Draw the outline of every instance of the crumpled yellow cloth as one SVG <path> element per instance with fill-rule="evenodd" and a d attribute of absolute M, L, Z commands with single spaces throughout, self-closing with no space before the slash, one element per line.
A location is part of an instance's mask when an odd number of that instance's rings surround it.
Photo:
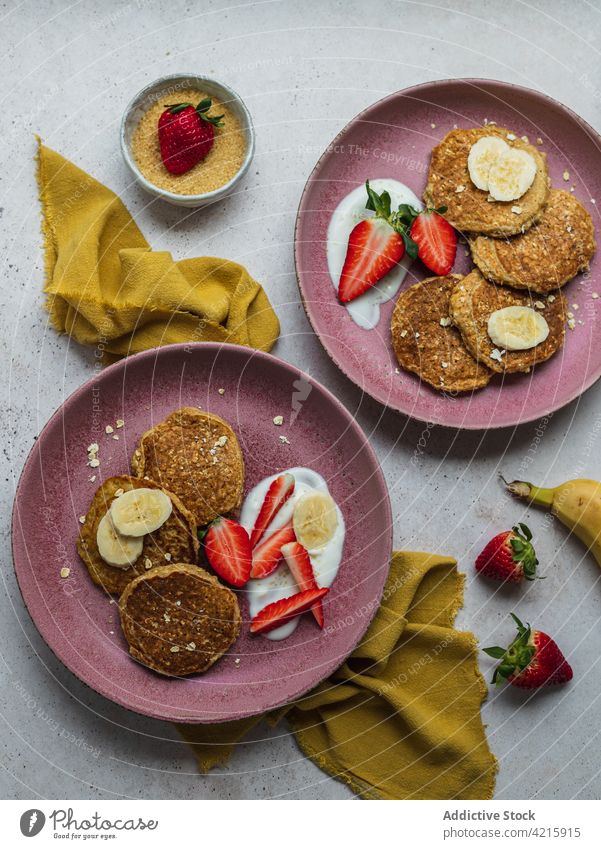
<path fill-rule="evenodd" d="M 476 662 L 477 645 L 472 634 L 455 630 L 452 625 L 463 598 L 463 576 L 458 573 L 454 559 L 426 553 L 394 552 L 381 606 L 360 645 L 342 667 L 306 697 L 268 717 L 273 724 L 285 715 L 303 752 L 328 774 L 349 784 L 355 793 L 367 799 L 491 799 L 498 765 L 488 746 L 479 708 L 488 693 Z M 192 747 L 202 772 L 226 761 L 236 743 L 260 720 L 255 718 L 217 725 L 177 725 L 178 730 Z"/>
<path fill-rule="evenodd" d="M 55 329 L 68 334 L 82 344 L 96 346 L 113 358 L 177 342 L 211 341 L 235 343 L 269 351 L 279 335 L 279 321 L 263 289 L 241 265 L 224 259 L 201 257 L 174 262 L 169 252 L 153 252 L 121 200 L 109 189 L 38 140 L 38 181 L 43 213 L 46 306 Z"/>

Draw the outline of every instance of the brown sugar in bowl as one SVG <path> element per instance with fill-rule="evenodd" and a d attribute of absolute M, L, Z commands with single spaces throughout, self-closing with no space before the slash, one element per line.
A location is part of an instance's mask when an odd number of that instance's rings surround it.
<path fill-rule="evenodd" d="M 177 74 L 161 78 L 142 89 L 127 106 L 121 124 L 121 148 L 126 164 L 137 181 L 146 191 L 175 205 L 198 207 L 212 203 L 230 194 L 249 168 L 254 152 L 254 131 L 250 114 L 242 99 L 227 86 L 207 77 L 191 74 Z M 191 170 L 181 175 L 170 174 L 162 163 L 158 141 L 158 119 L 166 104 L 178 102 L 197 102 L 208 95 L 213 101 L 211 114 L 224 114 L 224 126 L 216 131 L 215 142 L 209 154 Z"/>

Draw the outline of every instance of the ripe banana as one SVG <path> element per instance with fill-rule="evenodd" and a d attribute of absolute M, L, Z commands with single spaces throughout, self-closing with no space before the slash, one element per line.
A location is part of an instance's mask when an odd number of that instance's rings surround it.
<path fill-rule="evenodd" d="M 553 514 L 583 542 L 601 567 L 601 482 L 587 479 L 578 479 L 568 481 L 554 488 L 541 488 L 523 481 L 516 481 L 506 484 L 507 488 L 512 494 L 525 499 L 532 503 L 549 508 Z"/>
<path fill-rule="evenodd" d="M 338 524 L 338 517 L 334 500 L 328 493 L 318 491 L 304 494 L 295 505 L 293 516 L 293 527 L 298 541 L 309 551 L 324 547 L 332 539 Z"/>
<path fill-rule="evenodd" d="M 488 334 L 492 342 L 499 348 L 511 351 L 531 349 L 545 340 L 549 333 L 548 323 L 540 313 L 530 307 L 518 306 L 510 306 L 495 311 L 490 316 L 488 322 Z"/>
<path fill-rule="evenodd" d="M 156 530 L 164 524 L 171 514 L 172 510 L 172 504 L 170 498 L 162 491 L 143 487 L 125 492 L 112 502 L 110 509 L 111 518 L 115 528 L 121 535 L 133 537 L 141 537 Z"/>
<path fill-rule="evenodd" d="M 98 526 L 96 538 L 99 555 L 106 563 L 117 568 L 126 569 L 137 561 L 143 551 L 143 537 L 122 536 L 115 528 L 109 511 L 103 517 Z"/>

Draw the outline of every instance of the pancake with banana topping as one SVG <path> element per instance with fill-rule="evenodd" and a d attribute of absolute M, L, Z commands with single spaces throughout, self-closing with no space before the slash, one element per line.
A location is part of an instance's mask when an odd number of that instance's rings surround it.
<path fill-rule="evenodd" d="M 540 218 L 549 193 L 549 182 L 545 155 L 535 147 L 524 141 L 508 130 L 494 125 L 484 127 L 452 130 L 432 151 L 427 184 L 423 196 L 427 205 L 434 208 L 446 206 L 445 218 L 458 230 L 468 233 L 477 233 L 500 237 L 509 236 L 524 232 Z M 504 150 L 506 160 L 514 154 L 526 171 L 528 162 L 532 162 L 532 182 L 522 194 L 509 200 L 493 200 L 487 176 L 492 162 L 484 167 L 485 159 L 472 165 L 472 173 L 478 184 L 473 181 L 467 162 L 473 146 L 484 139 L 493 139 L 486 143 L 492 148 L 495 144 Z M 500 197 L 512 196 L 502 193 L 509 183 L 507 161 L 505 170 L 500 169 L 494 189 Z"/>
<path fill-rule="evenodd" d="M 595 249 L 594 229 L 592 219 L 587 211 L 571 193 L 561 190 L 553 189 L 539 221 L 523 234 L 504 240 L 481 236 L 470 239 L 470 246 L 473 260 L 485 277 L 494 282 L 539 293 L 546 294 L 562 286 L 580 272 L 587 270 Z"/>
<path fill-rule="evenodd" d="M 449 316 L 449 300 L 454 287 L 462 278 L 458 275 L 448 275 L 444 277 L 432 277 L 415 284 L 401 294 L 396 303 L 391 322 L 392 345 L 399 363 L 405 369 L 414 373 L 440 391 L 460 392 L 471 391 L 485 386 L 492 377 L 491 371 L 482 364 L 477 362 L 464 345 L 460 333 L 452 325 Z"/>
<path fill-rule="evenodd" d="M 132 579 L 152 568 L 164 564 L 168 560 L 195 563 L 199 547 L 196 524 L 193 517 L 177 496 L 153 482 L 126 475 L 106 479 L 96 492 L 82 526 L 77 544 L 78 553 L 86 566 L 94 582 L 110 593 L 119 594 Z M 153 492 L 169 500 L 170 508 L 164 521 L 150 533 L 143 533 L 138 536 L 121 536 L 112 521 L 111 508 L 122 496 L 134 490 L 140 492 Z"/>
<path fill-rule="evenodd" d="M 132 458 L 132 468 L 139 477 L 148 477 L 176 493 L 193 515 L 198 526 L 204 526 L 220 515 L 226 515 L 237 509 L 241 503 L 244 481 L 244 461 L 238 440 L 230 425 L 218 416 L 195 408 L 185 407 L 170 414 L 165 420 L 148 431 L 142 436 Z"/>
<path fill-rule="evenodd" d="M 450 315 L 471 354 L 493 371 L 498 373 L 527 372 L 534 365 L 548 359 L 563 345 L 565 337 L 566 303 L 560 290 L 545 298 L 532 297 L 525 292 L 494 284 L 484 278 L 478 269 L 474 269 L 470 274 L 455 284 L 450 299 Z M 540 313 L 548 327 L 547 335 L 540 343 L 524 350 L 505 350 L 492 340 L 489 334 L 491 316 L 500 310 L 504 310 L 509 307 L 524 307 Z"/>
<path fill-rule="evenodd" d="M 217 661 L 233 644 L 240 632 L 241 616 L 236 595 L 203 569 L 183 562 L 158 567 L 136 578 L 128 584 L 120 599 L 119 606 L 122 628 L 132 657 L 160 674 L 171 676 L 185 676 L 205 671 Z"/>

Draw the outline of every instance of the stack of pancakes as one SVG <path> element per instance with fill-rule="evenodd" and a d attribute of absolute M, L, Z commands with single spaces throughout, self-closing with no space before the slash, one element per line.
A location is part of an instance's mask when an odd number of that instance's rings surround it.
<path fill-rule="evenodd" d="M 401 293 L 391 319 L 392 344 L 400 365 L 441 391 L 454 392 L 471 391 L 485 386 L 495 373 L 529 372 L 534 365 L 551 357 L 564 343 L 567 307 L 560 288 L 581 271 L 586 270 L 595 251 L 594 230 L 590 215 L 571 193 L 550 187 L 545 155 L 540 150 L 504 128 L 491 125 L 481 128 L 452 130 L 433 151 L 423 200 L 429 208 L 448 207 L 444 217 L 467 238 L 476 268 L 466 276 L 451 275 L 426 279 Z M 495 201 L 471 181 L 468 168 L 468 154 L 475 141 L 488 136 L 499 136 L 510 146 L 526 151 L 533 157 L 537 170 L 532 185 L 517 201 Z M 534 348 L 518 351 L 499 351 L 488 336 L 488 320 L 494 311 L 510 306 L 524 306 L 541 311 L 550 329 L 547 338 Z"/>
<path fill-rule="evenodd" d="M 197 530 L 221 515 L 229 514 L 240 506 L 244 483 L 244 462 L 238 439 L 230 426 L 218 416 L 192 408 L 182 408 L 142 435 L 134 453 L 131 466 L 136 476 L 122 475 L 105 480 L 95 494 L 82 526 L 77 546 L 80 555 L 94 581 L 108 592 L 118 594 L 122 628 L 132 656 L 155 671 L 172 676 L 181 676 L 205 671 L 229 649 L 239 635 L 241 619 L 237 596 L 197 564 L 199 546 Z M 101 558 L 97 543 L 97 529 L 113 501 L 127 491 L 140 488 L 161 489 L 172 501 L 172 514 L 157 530 L 144 536 L 142 552 L 137 561 L 127 568 L 112 567 Z"/>

